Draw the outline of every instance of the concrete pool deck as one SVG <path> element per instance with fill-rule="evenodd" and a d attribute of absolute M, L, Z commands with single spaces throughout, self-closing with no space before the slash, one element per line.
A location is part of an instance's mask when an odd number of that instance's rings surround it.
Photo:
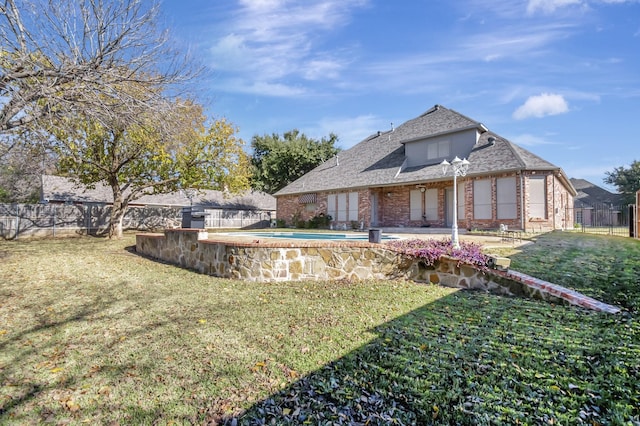
<path fill-rule="evenodd" d="M 335 234 L 353 234 L 368 237 L 368 231 L 352 231 L 334 230 L 320 231 L 301 229 L 268 229 L 235 231 L 223 232 L 209 232 L 209 238 L 213 240 L 243 242 L 249 243 L 259 241 L 266 242 L 264 241 L 300 242 L 300 239 L 289 239 L 285 237 L 280 237 L 274 238 L 267 235 L 263 237 L 259 235 L 260 233 L 281 232 L 285 233 L 294 232 L 304 233 L 317 232 L 323 232 Z M 383 236 L 395 236 L 404 239 L 434 239 L 438 240 L 451 238 L 451 230 L 446 228 L 375 228 L 381 230 Z M 498 248 L 503 247 L 516 247 L 528 243 L 527 239 L 517 238 L 510 238 L 492 234 L 470 233 L 465 230 L 459 230 L 459 237 L 460 241 L 474 242 L 488 248 L 494 247 Z M 249 232 L 253 235 L 241 235 Z M 332 241 L 330 240 L 316 240 L 319 241 Z"/>

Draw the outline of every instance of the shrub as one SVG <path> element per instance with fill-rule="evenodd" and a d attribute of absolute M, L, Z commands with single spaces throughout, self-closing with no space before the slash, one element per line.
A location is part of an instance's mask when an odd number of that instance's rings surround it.
<path fill-rule="evenodd" d="M 387 245 L 393 249 L 415 258 L 419 258 L 425 261 L 428 265 L 433 266 L 442 256 L 446 256 L 459 260 L 458 264 L 470 264 L 481 270 L 488 270 L 487 264 L 488 256 L 482 252 L 482 248 L 479 244 L 468 242 L 460 242 L 460 249 L 455 249 L 449 239 L 435 240 L 409 239 L 411 240 L 397 240 L 388 242 Z"/>
<path fill-rule="evenodd" d="M 308 221 L 308 223 L 307 227 L 310 228 L 328 228 L 329 225 L 332 219 L 333 218 L 329 215 L 325 215 L 324 213 L 320 213 Z"/>

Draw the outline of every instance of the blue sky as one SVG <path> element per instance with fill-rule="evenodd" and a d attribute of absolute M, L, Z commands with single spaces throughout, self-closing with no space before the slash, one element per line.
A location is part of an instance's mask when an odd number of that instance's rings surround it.
<path fill-rule="evenodd" d="M 213 0 L 162 0 L 162 10 L 174 38 L 211 71 L 197 82 L 200 98 L 212 116 L 225 117 L 239 127 L 239 135 L 249 144 L 253 135 L 280 133 L 296 128 L 316 139 L 336 132 L 340 148 L 347 149 L 374 132 L 396 126 L 439 104 L 479 121 L 493 131 L 564 169 L 569 177 L 583 178 L 604 187 L 605 172 L 640 159 L 635 125 L 640 122 L 640 0 Z"/>

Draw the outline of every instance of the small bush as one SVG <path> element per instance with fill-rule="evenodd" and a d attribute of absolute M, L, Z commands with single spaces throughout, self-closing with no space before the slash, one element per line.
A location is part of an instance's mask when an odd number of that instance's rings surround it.
<path fill-rule="evenodd" d="M 319 228 L 328 228 L 332 218 L 330 215 L 325 215 L 324 213 L 320 213 L 308 221 L 306 227 L 314 229 Z"/>
<path fill-rule="evenodd" d="M 482 248 L 479 244 L 468 242 L 460 242 L 460 248 L 456 250 L 453 246 L 451 241 L 447 239 L 437 240 L 432 239 L 428 240 L 414 239 L 409 240 L 398 240 L 386 243 L 393 249 L 413 257 L 423 259 L 429 265 L 433 265 L 443 256 L 447 256 L 453 258 L 458 259 L 459 264 L 469 264 L 474 266 L 481 270 L 488 270 L 487 264 L 488 256 L 482 252 Z"/>

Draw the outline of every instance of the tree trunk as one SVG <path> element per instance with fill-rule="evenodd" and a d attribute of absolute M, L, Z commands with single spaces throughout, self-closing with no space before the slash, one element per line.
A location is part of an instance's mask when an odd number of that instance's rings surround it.
<path fill-rule="evenodd" d="M 127 204 L 123 199 L 122 192 L 118 185 L 112 186 L 114 200 L 111 211 L 108 237 L 119 239 L 123 237 L 123 219 L 127 208 Z"/>

